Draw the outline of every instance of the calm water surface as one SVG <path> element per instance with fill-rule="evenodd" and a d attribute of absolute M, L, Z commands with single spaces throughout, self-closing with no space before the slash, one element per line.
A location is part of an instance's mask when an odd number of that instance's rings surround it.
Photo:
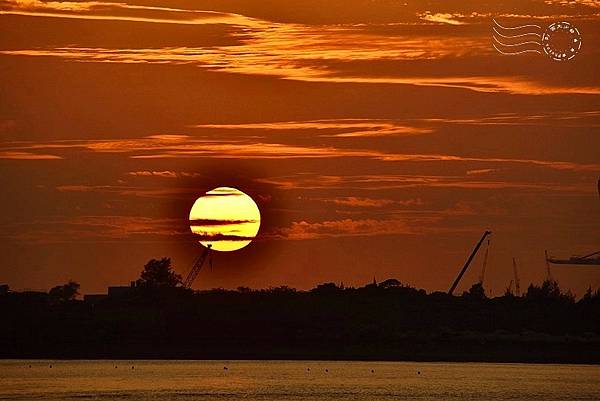
<path fill-rule="evenodd" d="M 0 361 L 0 400 L 73 400 L 77 399 L 106 400 L 251 400 L 362 400 L 545 400 L 600 400 L 600 366 L 562 365 L 451 363 L 278 361 L 9 361 Z"/>

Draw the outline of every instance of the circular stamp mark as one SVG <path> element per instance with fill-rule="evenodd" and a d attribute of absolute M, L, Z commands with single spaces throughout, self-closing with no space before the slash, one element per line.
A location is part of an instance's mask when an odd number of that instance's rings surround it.
<path fill-rule="evenodd" d="M 548 26 L 542 35 L 541 40 L 542 48 L 547 56 L 556 61 L 565 61 L 573 59 L 579 51 L 581 47 L 581 35 L 578 29 L 568 22 L 555 22 Z"/>

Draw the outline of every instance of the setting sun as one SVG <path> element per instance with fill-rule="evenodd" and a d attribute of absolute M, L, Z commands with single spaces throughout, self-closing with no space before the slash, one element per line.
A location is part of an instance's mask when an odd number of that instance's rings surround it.
<path fill-rule="evenodd" d="M 223 251 L 235 251 L 247 246 L 257 235 L 260 225 L 260 212 L 256 204 L 250 196 L 234 188 L 226 187 L 219 187 L 207 192 L 196 200 L 189 214 L 190 226 L 192 232 L 198 236 L 201 244 L 207 248 L 210 244 L 212 250 Z"/>

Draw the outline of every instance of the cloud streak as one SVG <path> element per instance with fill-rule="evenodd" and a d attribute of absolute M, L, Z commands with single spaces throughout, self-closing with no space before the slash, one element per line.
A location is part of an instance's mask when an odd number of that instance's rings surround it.
<path fill-rule="evenodd" d="M 13 160 L 59 160 L 63 158 L 56 155 L 35 153 L 19 151 L 0 151 L 0 159 Z"/>
<path fill-rule="evenodd" d="M 402 24 L 388 24 L 382 33 L 380 27 L 367 24 L 341 25 L 315 25 L 275 22 L 248 17 L 240 14 L 210 11 L 132 5 L 108 2 L 45 2 L 34 1 L 5 1 L 0 14 L 30 15 L 93 19 L 114 19 L 127 21 L 214 25 L 225 25 L 232 28 L 231 37 L 236 43 L 228 46 L 136 48 L 110 48 L 66 46 L 59 47 L 4 50 L 0 54 L 18 56 L 56 57 L 79 62 L 166 64 L 171 65 L 194 65 L 208 70 L 234 74 L 261 75 L 283 79 L 307 82 L 404 85 L 468 90 L 483 93 L 502 93 L 536 95 L 572 94 L 595 95 L 600 94 L 600 88 L 594 85 L 551 84 L 536 78 L 501 75 L 482 75 L 465 72 L 457 75 L 435 76 L 402 73 L 389 69 L 372 68 L 391 62 L 467 59 L 472 57 L 491 56 L 495 53 L 489 42 L 489 32 L 433 31 L 421 35 L 402 29 Z M 490 14 L 473 12 L 451 13 L 425 11 L 416 14 L 417 21 L 455 26 L 471 23 L 488 23 Z M 353 73 L 343 72 L 347 66 L 371 63 L 371 68 L 361 67 Z"/>
<path fill-rule="evenodd" d="M 317 131 L 319 136 L 328 137 L 362 137 L 385 136 L 404 136 L 425 134 L 433 132 L 432 128 L 402 125 L 397 122 L 389 120 L 367 119 L 328 119 L 326 120 L 290 121 L 259 123 L 225 124 L 200 124 L 192 127 L 199 128 L 234 130 L 286 131 L 306 130 Z"/>
<path fill-rule="evenodd" d="M 468 189 L 507 189 L 536 192 L 593 193 L 594 188 L 586 184 L 568 184 L 552 182 L 534 182 L 514 181 L 497 179 L 493 180 L 472 179 L 467 176 L 429 175 L 406 175 L 390 174 L 368 175 L 331 175 L 309 174 L 296 174 L 298 175 L 280 176 L 256 179 L 257 181 L 275 186 L 285 190 L 305 190 L 344 189 L 349 191 L 360 190 L 368 190 L 372 191 L 417 188 L 445 188 Z"/>
<path fill-rule="evenodd" d="M 415 163 L 436 162 L 514 164 L 566 171 L 600 172 L 600 164 L 590 163 L 585 164 L 567 161 L 493 157 L 481 157 L 441 154 L 408 154 L 366 149 L 341 148 L 333 146 L 312 146 L 290 145 L 279 143 L 256 142 L 252 143 L 242 140 L 229 142 L 210 140 L 179 135 L 166 138 L 162 136 L 153 136 L 135 139 L 94 140 L 86 141 L 82 140 L 58 141 L 43 143 L 11 142 L 0 143 L 0 149 L 4 148 L 8 154 L 29 154 L 34 150 L 45 150 L 80 151 L 85 150 L 100 153 L 108 153 L 123 154 L 130 158 L 137 159 L 202 158 L 269 159 L 292 159 L 359 158 L 390 162 L 411 162 Z"/>
<path fill-rule="evenodd" d="M 41 243 L 57 243 L 84 242 L 88 240 L 113 242 L 111 241 L 134 240 L 149 241 L 167 237 L 177 238 L 188 234 L 189 229 L 181 224 L 179 219 L 145 217 L 139 216 L 109 215 L 105 216 L 95 215 L 94 216 L 50 217 L 42 221 L 5 225 L 2 236 L 7 239 Z"/>
<path fill-rule="evenodd" d="M 133 5 L 125 3 L 96 1 L 56 1 L 24 0 L 5 0 L 0 3 L 0 15 L 15 15 L 74 19 L 121 21 L 153 23 L 195 25 L 220 24 L 236 25 L 248 27 L 259 27 L 264 25 L 261 21 L 238 14 L 212 11 Z"/>

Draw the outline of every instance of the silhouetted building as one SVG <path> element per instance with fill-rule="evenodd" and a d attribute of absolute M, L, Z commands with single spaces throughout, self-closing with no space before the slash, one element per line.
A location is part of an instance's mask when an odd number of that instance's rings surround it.
<path fill-rule="evenodd" d="M 107 298 L 109 296 L 106 294 L 88 294 L 84 295 L 84 302 L 91 304 L 96 304 Z"/>
<path fill-rule="evenodd" d="M 136 287 L 136 282 L 132 281 L 129 286 L 109 286 L 108 289 L 108 297 L 114 298 L 121 297 L 127 297 L 131 295 L 135 291 Z"/>

